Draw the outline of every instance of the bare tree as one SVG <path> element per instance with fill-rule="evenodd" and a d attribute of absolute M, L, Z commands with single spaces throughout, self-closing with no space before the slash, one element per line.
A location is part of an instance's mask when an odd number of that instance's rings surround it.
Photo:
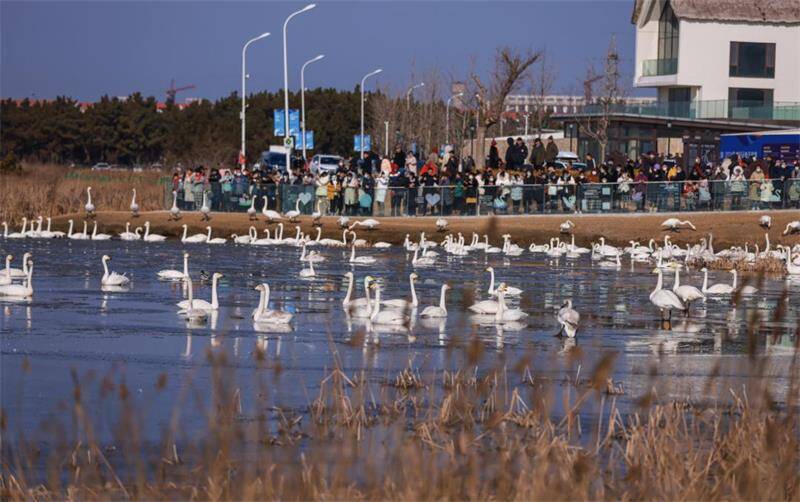
<path fill-rule="evenodd" d="M 619 70 L 619 56 L 617 52 L 615 35 L 612 35 L 607 52 L 604 72 L 600 74 L 590 67 L 587 73 L 587 77 L 584 83 L 586 102 L 587 108 L 591 103 L 595 82 L 602 81 L 601 94 L 595 98 L 595 106 L 598 112 L 594 114 L 585 114 L 586 118 L 578 122 L 579 130 L 599 144 L 600 148 L 600 160 L 605 159 L 609 138 L 608 133 L 611 120 L 611 115 L 616 105 L 620 104 L 624 98 L 625 91 L 622 85 Z"/>
<path fill-rule="evenodd" d="M 549 95 L 554 85 L 557 74 L 557 69 L 547 56 L 547 51 L 545 47 L 542 51 L 537 65 L 535 65 L 534 74 L 531 79 L 531 94 L 534 98 L 533 109 L 527 112 L 532 120 L 532 125 L 539 135 L 546 124 L 552 112 L 545 106 L 545 96 Z"/>
<path fill-rule="evenodd" d="M 483 168 L 485 159 L 485 141 L 487 130 L 498 123 L 504 110 L 506 97 L 513 92 L 524 79 L 531 65 L 539 59 L 541 53 L 529 49 L 523 53 L 508 47 L 501 47 L 496 54 L 493 68 L 488 82 L 484 82 L 476 73 L 472 72 L 471 79 L 475 86 L 480 117 L 480 121 L 476 125 L 477 140 L 476 163 L 479 168 Z"/>

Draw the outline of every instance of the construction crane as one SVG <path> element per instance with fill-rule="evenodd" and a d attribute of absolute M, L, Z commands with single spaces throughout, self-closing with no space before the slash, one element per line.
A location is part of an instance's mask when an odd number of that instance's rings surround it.
<path fill-rule="evenodd" d="M 196 86 L 192 84 L 175 88 L 175 82 L 174 77 L 171 81 L 170 87 L 166 91 L 166 104 L 174 104 L 177 93 L 185 90 L 194 89 Z"/>

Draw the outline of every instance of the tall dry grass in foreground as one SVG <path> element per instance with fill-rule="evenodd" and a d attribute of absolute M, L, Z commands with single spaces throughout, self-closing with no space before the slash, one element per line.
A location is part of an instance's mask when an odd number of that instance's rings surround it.
<path fill-rule="evenodd" d="M 241 417 L 241 393 L 226 351 L 210 347 L 207 352 L 212 387 L 187 391 L 207 398 L 198 412 L 208 419 L 205 431 L 183 442 L 179 416 L 193 408 L 177 397 L 175 418 L 158 446 L 141 441 L 145 413 L 136 408 L 124 379 L 107 376 L 97 383 L 73 372 L 74 390 L 66 408 L 59 412 L 64 419 L 47 424 L 47 451 L 26 437 L 3 443 L 0 495 L 4 500 L 130 498 L 146 499 L 273 500 L 434 500 L 438 499 L 475 500 L 657 499 L 678 500 L 800 500 L 800 428 L 797 414 L 798 354 L 795 348 L 787 396 L 772 396 L 762 378 L 769 358 L 751 353 L 752 384 L 729 392 L 730 399 L 710 404 L 660 402 L 655 390 L 637 398 L 638 412 L 624 416 L 615 408 L 619 388 L 610 381 L 614 355 L 604 355 L 590 372 L 574 371 L 585 357 L 580 347 L 572 347 L 563 382 L 555 385 L 528 367 L 528 357 L 478 371 L 484 347 L 474 338 L 449 349 L 461 352 L 466 362 L 459 371 L 427 370 L 410 362 L 404 371 L 378 380 L 363 373 L 348 375 L 340 366 L 332 343 L 333 365 L 304 410 L 259 406 L 255 416 Z M 253 354 L 258 370 L 254 401 L 261 404 L 277 392 L 282 366 L 257 345 Z M 86 392 L 100 384 L 101 408 L 112 407 L 120 411 L 112 427 L 117 437 L 108 445 L 94 440 L 99 415 L 86 407 Z M 588 423 L 585 409 L 591 398 L 600 403 L 602 420 Z M 557 417 L 550 412 L 559 393 L 566 413 Z M 153 377 L 156 390 L 168 385 L 164 374 Z M 363 333 L 349 342 L 362 347 Z M 653 380 L 652 390 L 670 383 Z M 708 386 L 725 385 L 712 376 Z M 2 418 L 3 436 L 10 434 Z"/>
<path fill-rule="evenodd" d="M 19 224 L 22 217 L 35 218 L 39 216 L 55 216 L 82 211 L 86 201 L 86 186 L 93 186 L 92 197 L 96 207 L 105 211 L 119 210 L 128 211 L 130 204 L 133 187 L 137 189 L 137 200 L 141 211 L 164 209 L 164 185 L 160 183 L 163 173 L 149 172 L 103 171 L 97 172 L 84 169 L 71 169 L 63 166 L 47 165 L 26 165 L 21 174 L 0 174 L 0 221 L 6 221 L 10 224 Z"/>

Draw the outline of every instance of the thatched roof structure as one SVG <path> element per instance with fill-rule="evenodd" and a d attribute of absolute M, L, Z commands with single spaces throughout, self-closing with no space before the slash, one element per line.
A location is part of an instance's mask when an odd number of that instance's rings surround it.
<path fill-rule="evenodd" d="M 670 0 L 672 8 L 678 18 L 699 21 L 714 21 L 783 24 L 800 24 L 800 0 Z M 634 6 L 631 21 L 633 25 L 637 23 L 644 7 L 651 1 L 663 4 L 666 0 L 634 0 Z"/>

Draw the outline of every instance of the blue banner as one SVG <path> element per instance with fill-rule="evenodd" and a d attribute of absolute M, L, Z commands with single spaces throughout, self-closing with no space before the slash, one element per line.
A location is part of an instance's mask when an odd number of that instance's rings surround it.
<path fill-rule="evenodd" d="M 306 130 L 306 140 L 305 149 L 314 149 L 314 131 Z M 302 149 L 303 147 L 301 138 L 301 134 L 293 134 L 295 141 L 295 149 Z"/>
<path fill-rule="evenodd" d="M 354 151 L 361 151 L 361 135 L 354 135 Z M 368 135 L 364 135 L 364 151 L 371 151 L 371 137 Z"/>
<path fill-rule="evenodd" d="M 274 125 L 274 136 L 285 136 L 285 114 L 284 109 L 275 109 L 273 117 Z M 292 135 L 296 135 L 300 130 L 300 113 L 298 109 L 289 109 L 289 133 Z"/>

